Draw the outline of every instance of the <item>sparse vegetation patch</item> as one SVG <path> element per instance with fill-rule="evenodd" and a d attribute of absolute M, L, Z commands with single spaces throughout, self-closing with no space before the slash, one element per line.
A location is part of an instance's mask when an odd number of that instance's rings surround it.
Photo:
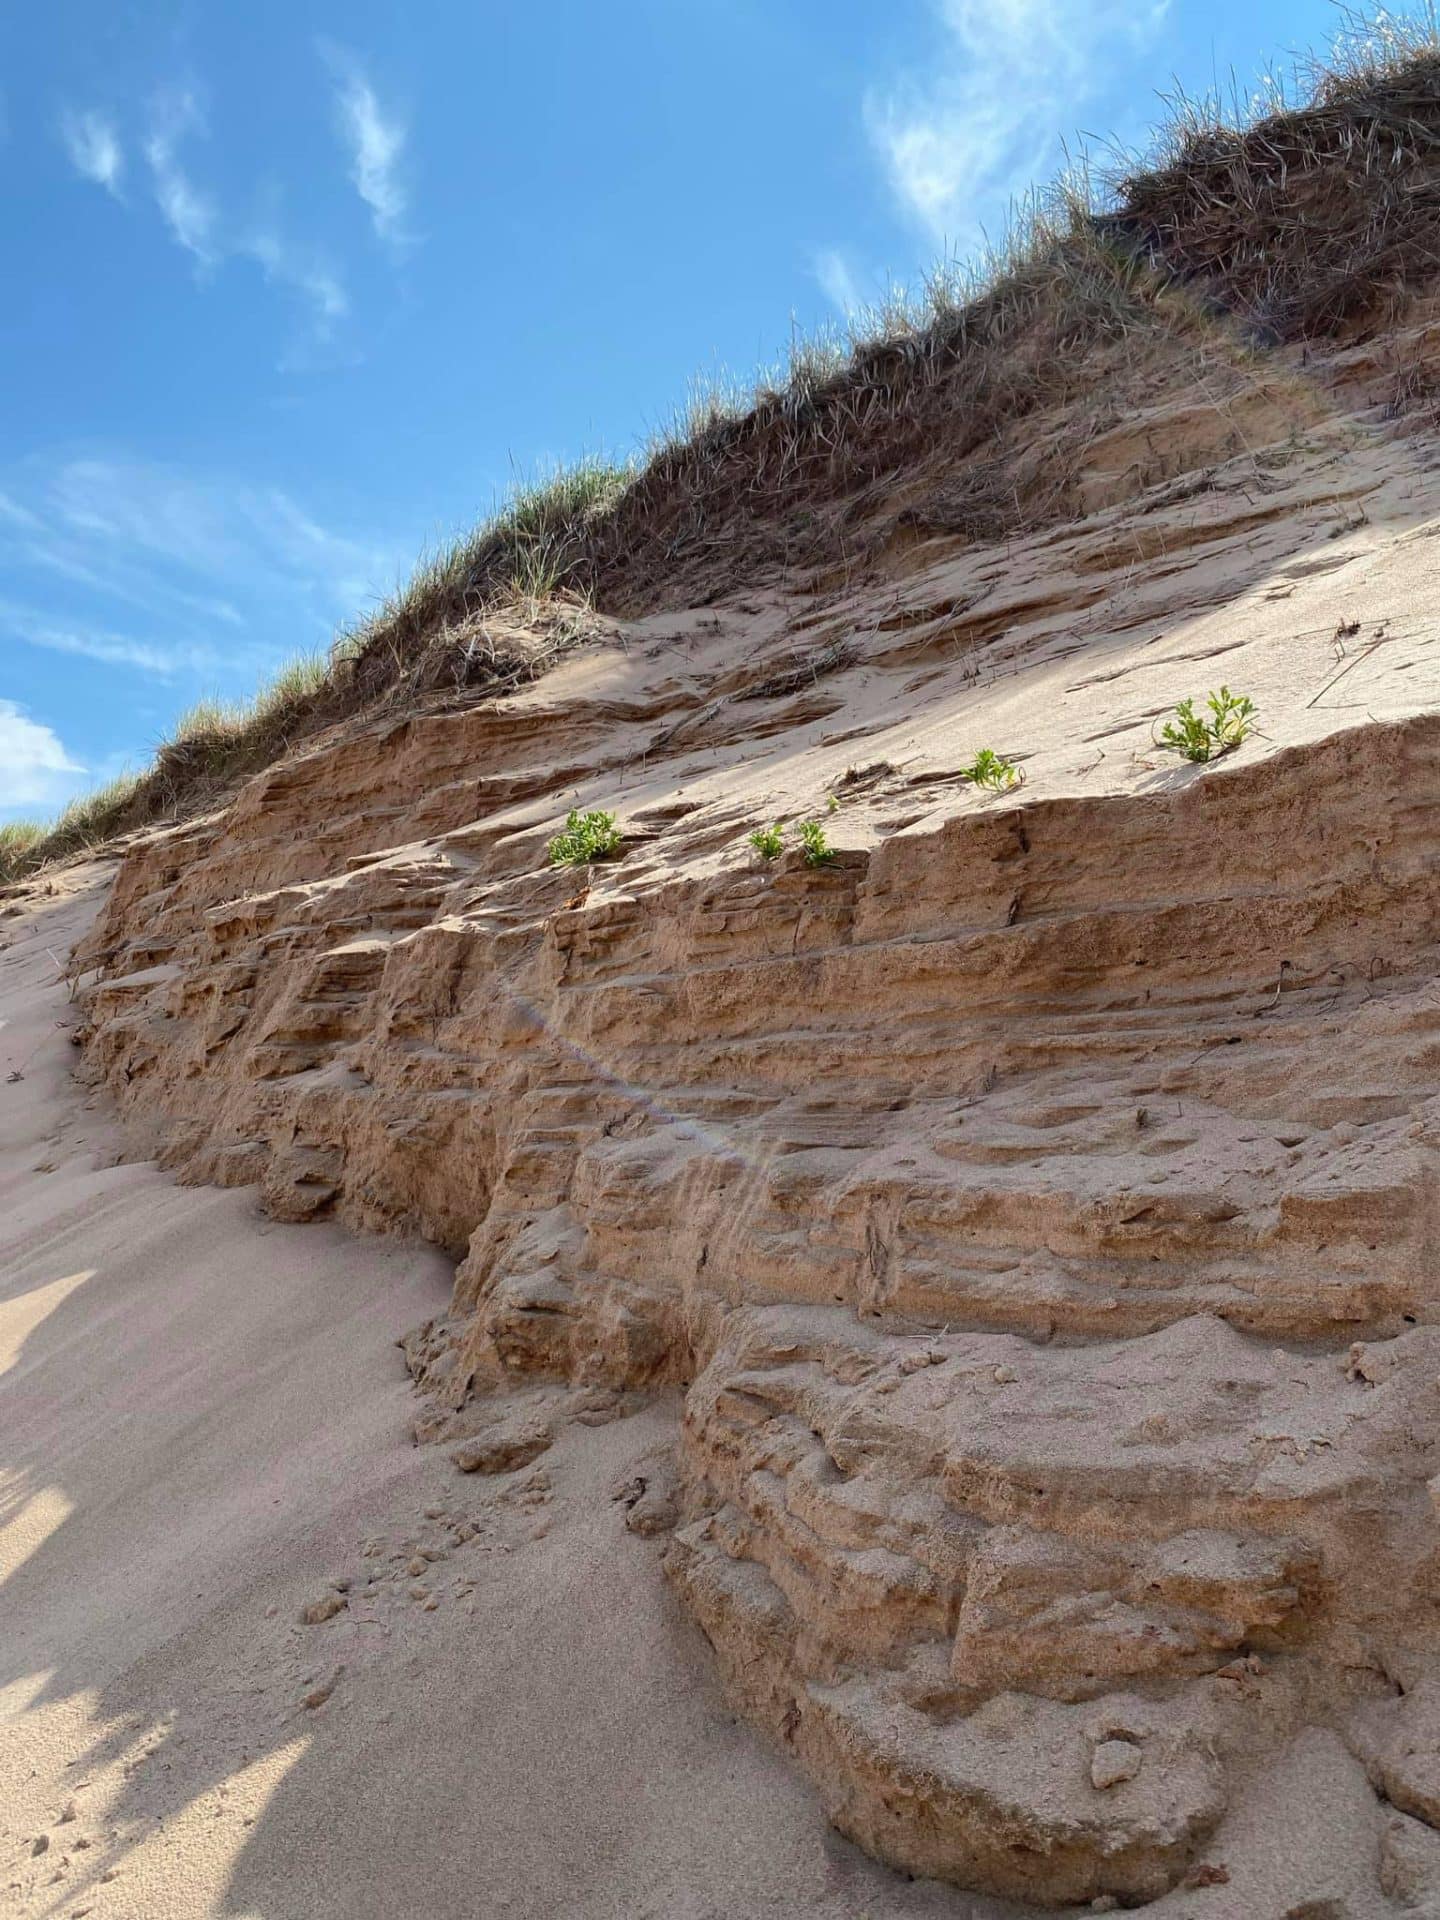
<path fill-rule="evenodd" d="M 960 777 L 970 783 L 987 791 L 1000 792 L 1010 790 L 1021 784 L 1023 777 L 1017 765 L 988 747 L 979 750 L 971 764 L 960 769 Z"/>
<path fill-rule="evenodd" d="M 1197 710 L 1192 696 L 1178 702 L 1173 720 L 1167 722 L 1160 731 L 1158 744 L 1195 763 L 1208 762 L 1238 747 L 1257 727 L 1257 710 L 1249 696 L 1232 694 L 1226 686 L 1208 694 L 1204 711 Z"/>
<path fill-rule="evenodd" d="M 767 861 L 777 858 L 784 849 L 784 830 L 781 824 L 775 823 L 752 831 L 748 837 L 748 843 L 761 858 Z"/>
<path fill-rule="evenodd" d="M 813 867 L 824 865 L 834 860 L 836 852 L 830 847 L 824 825 L 816 819 L 799 822 L 798 833 L 803 849 L 806 864 Z"/>
<path fill-rule="evenodd" d="M 614 814 L 601 810 L 580 811 L 571 809 L 564 830 L 549 841 L 547 851 L 550 864 L 555 867 L 576 867 L 613 857 L 623 840 Z"/>
<path fill-rule="evenodd" d="M 510 607 L 524 614 L 562 595 L 587 601 L 592 522 L 610 512 L 635 473 L 632 464 L 587 458 L 519 487 L 509 501 L 477 526 L 423 557 L 413 576 L 364 619 L 338 636 L 333 649 L 335 664 L 365 693 L 377 692 L 400 677 L 438 632 L 473 620 L 487 610 Z"/>

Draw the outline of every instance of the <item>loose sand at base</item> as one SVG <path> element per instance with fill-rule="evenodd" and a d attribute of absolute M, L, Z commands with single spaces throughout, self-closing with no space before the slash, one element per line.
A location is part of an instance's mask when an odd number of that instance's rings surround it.
<path fill-rule="evenodd" d="M 0 1910 L 17 1915 L 192 1920 L 202 1916 L 617 1916 L 984 1916 L 1006 1907 L 890 1874 L 832 1834 L 801 1775 L 724 1710 L 703 1643 L 663 1586 L 653 1544 L 628 1535 L 611 1490 L 675 1429 L 670 1409 L 561 1434 L 538 1485 L 517 1497 L 534 1468 L 485 1484 L 459 1477 L 442 1450 L 411 1445 L 414 1402 L 394 1339 L 448 1300 L 449 1265 L 427 1248 L 266 1221 L 250 1192 L 182 1189 L 150 1165 L 124 1164 L 107 1104 L 74 1084 L 67 998 L 58 963 L 96 910 L 109 875 L 92 870 L 0 931 L 0 1588 Z M 352 1581 L 344 1610 L 313 1628 L 298 1619 L 333 1579 Z M 405 1556 L 428 1546 L 443 1555 L 412 1583 Z"/>

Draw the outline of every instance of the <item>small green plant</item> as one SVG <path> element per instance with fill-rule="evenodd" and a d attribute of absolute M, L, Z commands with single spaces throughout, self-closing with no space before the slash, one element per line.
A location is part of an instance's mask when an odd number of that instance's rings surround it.
<path fill-rule="evenodd" d="M 613 813 L 593 809 L 582 814 L 573 808 L 568 815 L 564 830 L 549 841 L 547 851 L 550 864 L 556 867 L 571 867 L 584 865 L 610 857 L 619 847 L 622 837 Z"/>
<path fill-rule="evenodd" d="M 986 747 L 979 750 L 969 766 L 960 769 L 960 777 L 974 785 L 993 792 L 1007 791 L 1020 784 L 1022 776 L 1018 767 L 1010 760 Z"/>
<path fill-rule="evenodd" d="M 838 813 L 840 809 L 840 801 L 837 795 L 833 792 L 827 795 L 826 804 L 827 813 L 832 814 Z"/>
<path fill-rule="evenodd" d="M 748 843 L 762 859 L 769 861 L 778 857 L 784 849 L 784 830 L 781 824 L 775 823 L 755 829 L 748 837 Z"/>
<path fill-rule="evenodd" d="M 798 832 L 803 849 L 806 864 L 813 867 L 826 864 L 836 857 L 829 844 L 823 824 L 817 820 L 807 820 L 799 823 Z"/>
<path fill-rule="evenodd" d="M 1167 721 L 1159 734 L 1159 745 L 1179 753 L 1190 762 L 1204 763 L 1238 747 L 1255 729 L 1257 721 L 1255 704 L 1248 696 L 1232 694 L 1227 686 L 1208 694 L 1206 704 L 1209 713 L 1197 712 L 1193 697 L 1187 697 L 1177 704 L 1174 720 Z"/>

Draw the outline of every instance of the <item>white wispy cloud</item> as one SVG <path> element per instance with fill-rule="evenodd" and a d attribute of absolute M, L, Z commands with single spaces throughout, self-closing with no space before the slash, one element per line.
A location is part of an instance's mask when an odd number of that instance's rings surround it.
<path fill-rule="evenodd" d="M 61 115 L 60 134 L 71 162 L 79 175 L 120 198 L 124 169 L 124 153 L 115 125 L 109 117 L 97 111 L 78 112 L 67 108 Z"/>
<path fill-rule="evenodd" d="M 52 524 L 91 535 L 100 553 L 149 558 L 202 579 L 212 593 L 224 585 L 237 592 L 252 582 L 287 582 L 329 599 L 336 611 L 344 612 L 360 581 L 372 593 L 393 565 L 389 554 L 323 527 L 282 490 L 132 459 L 92 457 L 68 460 L 51 476 L 46 491 Z"/>
<path fill-rule="evenodd" d="M 314 341 L 329 342 L 337 324 L 349 311 L 348 296 L 338 270 L 320 254 L 287 237 L 274 215 L 245 229 L 223 218 L 216 197 L 198 185 L 182 161 L 180 149 L 186 138 L 206 133 L 205 115 L 193 88 L 173 87 L 158 92 L 151 104 L 149 126 L 143 145 L 155 201 L 174 239 L 208 271 L 228 259 L 252 260 L 270 282 L 296 293 L 306 307 Z"/>
<path fill-rule="evenodd" d="M 50 810 L 62 804 L 74 792 L 85 769 L 71 757 L 53 728 L 33 719 L 16 701 L 0 698 L 0 817 L 30 810 Z"/>
<path fill-rule="evenodd" d="M 211 238 L 218 218 L 216 205 L 212 197 L 196 186 L 179 159 L 179 147 L 188 134 L 205 132 L 204 116 L 194 94 L 188 89 L 165 89 L 153 99 L 144 149 L 156 202 L 177 243 L 194 255 L 203 265 L 213 265 L 216 255 Z"/>
<path fill-rule="evenodd" d="M 1011 201 L 1057 165 L 1060 130 L 1072 127 L 1118 57 L 1141 46 L 1163 20 L 1168 0 L 1139 8 L 1114 0 L 931 0 L 939 42 L 925 75 L 867 95 L 864 108 L 867 131 L 901 206 L 937 246 L 968 248 Z"/>
<path fill-rule="evenodd" d="M 298 248 L 273 227 L 262 227 L 248 234 L 236 247 L 259 264 L 269 280 L 297 291 L 309 306 L 317 337 L 326 341 L 332 336 L 335 324 L 349 312 L 349 296 L 336 270 L 321 257 Z"/>
<path fill-rule="evenodd" d="M 161 573 L 148 569 L 136 556 L 87 538 L 84 528 L 59 526 L 36 520 L 28 530 L 28 538 L 8 537 L 0 526 L 0 555 L 12 565 L 59 580 L 69 589 L 164 618 L 185 616 L 235 627 L 243 626 L 243 616 L 230 601 L 198 592 L 187 592 Z"/>
<path fill-rule="evenodd" d="M 325 41 L 319 49 L 334 81 L 334 105 L 338 129 L 349 156 L 352 185 L 369 208 L 376 234 L 391 244 L 405 244 L 410 237 L 404 229 L 409 197 L 400 173 L 408 131 L 398 115 L 385 113 L 356 55 Z"/>
<path fill-rule="evenodd" d="M 104 665 L 130 668 L 155 679 L 170 680 L 185 674 L 213 675 L 229 661 L 225 651 L 213 644 L 192 641 L 150 642 L 99 629 L 57 625 L 38 610 L 0 601 L 0 632 L 38 649 L 97 662 Z"/>
<path fill-rule="evenodd" d="M 844 252 L 836 248 L 821 249 L 814 257 L 813 270 L 820 287 L 835 308 L 845 317 L 858 313 L 865 304 L 849 262 Z"/>
<path fill-rule="evenodd" d="M 42 521 L 27 508 L 6 494 L 0 491 L 0 518 L 14 525 L 37 531 L 42 527 Z"/>
<path fill-rule="evenodd" d="M 359 615 L 394 583 L 403 553 L 335 531 L 282 489 L 220 474 L 188 471 L 125 457 L 98 454 L 55 462 L 30 461 L 0 475 L 0 574 L 8 590 L 0 600 L 0 657 L 11 642 L 124 668 L 161 681 L 193 679 L 248 688 L 290 653 L 323 644 L 338 624 Z"/>

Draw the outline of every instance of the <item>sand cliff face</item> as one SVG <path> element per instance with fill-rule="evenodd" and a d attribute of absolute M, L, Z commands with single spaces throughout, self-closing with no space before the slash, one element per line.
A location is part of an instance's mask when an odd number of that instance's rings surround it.
<path fill-rule="evenodd" d="M 996 544 L 917 538 L 859 579 L 805 577 L 631 623 L 516 696 L 336 732 L 249 783 L 222 813 L 134 844 L 86 950 L 87 1064 L 191 1180 L 258 1185 L 276 1215 L 426 1235 L 458 1261 L 453 1311 L 408 1341 L 426 1437 L 504 1449 L 517 1387 L 561 1380 L 603 1406 L 661 1384 L 685 1388 L 678 1519 L 665 1559 L 743 1708 L 793 1750 L 838 1826 L 896 1866 L 1041 1902 L 1221 1898 L 1247 1806 L 1315 1807 L 1364 1866 L 1374 1912 L 1440 1891 L 1440 1535 L 1440 1293 L 1435 1282 L 1440 744 L 1436 494 L 1430 446 L 1383 417 L 1399 335 L 1313 361 L 1276 354 L 1224 386 L 1164 385 L 1086 452 L 1083 516 Z M 1157 715 L 1224 680 L 1258 700 L 1265 733 L 1215 768 L 1183 768 L 1152 746 Z M 577 875 L 546 869 L 544 840 L 571 804 L 614 807 L 627 834 L 622 859 Z M 744 838 L 762 820 L 821 818 L 837 859 L 757 863 Z M 957 773 L 986 744 L 1022 761 L 1022 793 L 984 800 Z"/>

